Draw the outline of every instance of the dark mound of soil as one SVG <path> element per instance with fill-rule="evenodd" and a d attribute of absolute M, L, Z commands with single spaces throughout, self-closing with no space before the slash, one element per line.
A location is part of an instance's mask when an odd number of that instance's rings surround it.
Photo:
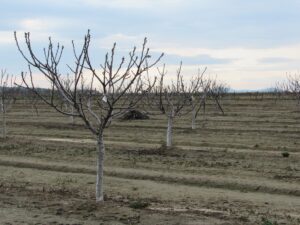
<path fill-rule="evenodd" d="M 144 113 L 137 110 L 131 110 L 127 112 L 121 117 L 121 120 L 145 120 L 149 119 L 149 116 Z"/>

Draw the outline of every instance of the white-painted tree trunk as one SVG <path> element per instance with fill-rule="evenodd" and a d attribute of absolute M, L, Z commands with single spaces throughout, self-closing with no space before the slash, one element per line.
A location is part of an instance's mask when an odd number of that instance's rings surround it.
<path fill-rule="evenodd" d="M 104 200 L 103 189 L 103 174 L 104 164 L 105 148 L 103 139 L 103 135 L 101 133 L 97 139 L 97 171 L 96 190 L 96 202 L 101 202 Z"/>
<path fill-rule="evenodd" d="M 172 135 L 173 123 L 174 117 L 171 115 L 169 115 L 168 118 L 167 134 L 166 146 L 168 147 L 172 147 Z"/>

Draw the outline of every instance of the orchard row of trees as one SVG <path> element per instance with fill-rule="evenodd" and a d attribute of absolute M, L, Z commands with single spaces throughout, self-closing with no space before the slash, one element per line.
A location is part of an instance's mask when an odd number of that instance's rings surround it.
<path fill-rule="evenodd" d="M 161 61 L 163 54 L 154 59 L 151 58 L 150 50 L 147 46 L 147 38 L 139 51 L 135 46 L 129 53 L 127 58 L 123 57 L 120 62 L 116 63 L 115 55 L 116 45 L 115 43 L 110 52 L 106 54 L 105 59 L 99 70 L 94 66 L 90 57 L 90 46 L 91 36 L 89 30 L 84 39 L 83 44 L 79 47 L 72 42 L 74 61 L 74 65 L 67 65 L 69 71 L 67 75 L 62 73 L 61 63 L 64 47 L 59 44 L 54 45 L 50 37 L 47 47 L 43 49 L 43 57 L 33 50 L 29 32 L 25 33 L 24 40 L 25 47 L 20 42 L 15 32 L 15 39 L 17 48 L 28 65 L 27 73 L 21 72 L 22 81 L 17 84 L 20 91 L 28 90 L 58 112 L 72 118 L 77 117 L 81 119 L 97 140 L 97 168 L 96 191 L 96 201 L 103 202 L 103 169 L 105 150 L 103 135 L 105 130 L 115 118 L 125 113 L 129 110 L 140 107 L 149 111 L 160 112 L 168 118 L 166 145 L 172 147 L 172 133 L 173 123 L 176 118 L 192 111 L 193 130 L 195 127 L 195 121 L 200 109 L 205 107 L 207 96 L 213 96 L 219 106 L 220 90 L 226 90 L 225 86 L 204 76 L 206 70 L 200 71 L 189 81 L 185 81 L 182 74 L 182 64 L 179 65 L 175 81 L 165 84 L 165 78 L 167 73 L 165 65 L 162 70 L 158 69 L 156 76 L 151 76 L 150 72 Z M 9 93 L 15 84 L 11 77 L 3 70 L 1 76 L 1 110 L 3 117 L 3 137 L 6 137 L 5 114 L 11 106 L 15 98 L 16 91 Z M 34 71 L 38 71 L 46 80 L 50 89 L 46 91 L 37 87 L 35 82 Z M 36 104 L 36 98 L 33 98 L 32 105 Z"/>
<path fill-rule="evenodd" d="M 277 83 L 276 87 L 275 88 L 275 92 L 277 95 L 279 97 L 285 94 L 292 95 L 297 101 L 299 105 L 300 103 L 300 75 L 295 75 L 293 76 L 288 74 L 287 79 L 285 82 Z"/>
<path fill-rule="evenodd" d="M 104 132 L 114 119 L 135 108 L 139 108 L 151 112 L 159 112 L 167 117 L 166 147 L 172 147 L 172 131 L 174 122 L 178 117 L 191 113 L 192 129 L 196 129 L 196 119 L 202 109 L 205 113 L 207 98 L 213 99 L 219 110 L 224 114 L 224 111 L 220 103 L 221 96 L 229 90 L 226 85 L 206 76 L 206 69 L 200 70 L 189 81 L 185 80 L 182 71 L 182 62 L 178 67 L 175 80 L 169 82 L 165 82 L 167 74 L 166 66 L 156 67 L 162 58 L 163 54 L 153 59 L 147 46 L 147 38 L 139 51 L 135 46 L 129 53 L 127 58 L 123 57 L 120 62 L 116 64 L 116 44 L 114 44 L 110 52 L 106 54 L 104 60 L 99 69 L 95 67 L 91 58 L 90 49 L 91 36 L 89 30 L 84 38 L 83 44 L 79 47 L 72 42 L 74 61 L 73 65 L 66 65 L 70 73 L 62 75 L 61 61 L 64 49 L 59 43 L 54 45 L 50 37 L 47 47 L 43 49 L 43 56 L 33 50 L 29 32 L 24 34 L 24 47 L 20 44 L 16 31 L 15 36 L 16 46 L 28 65 L 28 71 L 21 73 L 22 81 L 15 83 L 13 76 L 8 75 L 5 71 L 1 71 L 0 84 L 0 104 L 3 121 L 3 137 L 6 137 L 6 128 L 5 115 L 15 101 L 15 84 L 20 92 L 26 90 L 33 94 L 32 103 L 36 110 L 36 99 L 38 98 L 61 114 L 69 116 L 72 120 L 76 117 L 81 119 L 94 136 L 97 142 L 97 164 L 96 197 L 97 202 L 103 201 L 103 169 L 105 153 Z M 47 81 L 50 88 L 46 91 L 37 87 L 35 81 L 34 71 L 38 71 Z M 290 82 L 285 87 L 287 91 L 294 91 L 296 83 Z M 152 75 L 156 69 L 156 75 Z M 299 83 L 297 83 L 299 94 Z"/>

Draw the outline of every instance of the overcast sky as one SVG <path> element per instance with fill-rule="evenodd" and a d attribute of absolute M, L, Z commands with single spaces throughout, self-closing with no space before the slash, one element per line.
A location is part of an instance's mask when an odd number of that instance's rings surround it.
<path fill-rule="evenodd" d="M 46 46 L 49 35 L 53 40 L 62 42 L 66 47 L 65 62 L 71 61 L 70 55 L 71 39 L 79 44 L 87 30 L 91 29 L 93 53 L 95 60 L 103 61 L 104 55 L 111 47 L 113 43 L 117 42 L 119 55 L 125 54 L 135 45 L 140 46 L 144 37 L 148 37 L 149 44 L 154 56 L 162 52 L 166 54 L 163 60 L 169 69 L 168 76 L 172 76 L 172 72 L 182 59 L 184 76 L 189 76 L 195 74 L 198 68 L 208 67 L 208 75 L 215 76 L 226 82 L 234 89 L 260 89 L 274 86 L 275 82 L 284 79 L 287 73 L 297 73 L 300 68 L 300 0 L 253 0 L 249 1 L 241 0 L 26 0 L 1 0 L 0 27 L 0 68 L 6 68 L 8 72 L 17 74 L 26 69 L 26 64 L 17 51 L 13 37 L 13 31 L 17 31 L 21 39 L 25 31 L 30 31 L 35 51 L 42 53 L 42 47 Z"/>

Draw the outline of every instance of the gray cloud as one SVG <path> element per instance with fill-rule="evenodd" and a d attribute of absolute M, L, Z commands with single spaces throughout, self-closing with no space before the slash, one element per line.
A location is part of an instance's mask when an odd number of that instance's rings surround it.
<path fill-rule="evenodd" d="M 62 23 L 66 20 L 73 21 L 74 25 L 65 26 L 64 29 L 57 29 L 60 34 L 69 37 L 71 33 L 73 38 L 90 28 L 95 34 L 108 35 L 115 33 L 123 33 L 127 35 L 133 35 L 142 34 L 146 36 L 152 35 L 178 43 L 195 47 L 223 48 L 228 47 L 258 47 L 262 48 L 280 46 L 300 42 L 300 22 L 300 2 L 295 0 L 286 0 L 284 4 L 279 0 L 256 0 L 248 1 L 234 0 L 222 1 L 218 0 L 188 1 L 176 0 L 176 4 L 170 4 L 171 0 L 158 1 L 116 0 L 112 1 L 100 0 L 90 0 L 86 1 L 80 0 L 69 1 L 47 0 L 43 1 L 31 0 L 24 1 L 8 0 L 3 0 L 0 5 L 5 9 L 0 16 L 0 29 L 19 29 L 15 22 L 26 18 L 58 18 Z M 140 2 L 137 8 L 132 6 L 136 2 Z M 95 4 L 100 7 L 90 7 Z"/>

